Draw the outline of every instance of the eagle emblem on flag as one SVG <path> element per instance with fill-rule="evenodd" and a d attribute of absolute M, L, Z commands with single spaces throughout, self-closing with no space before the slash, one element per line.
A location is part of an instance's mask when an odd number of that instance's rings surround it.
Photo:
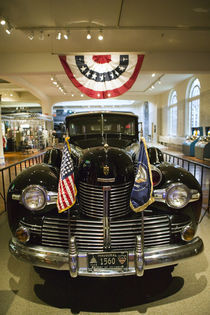
<path fill-rule="evenodd" d="M 135 177 L 134 185 L 131 194 L 130 205 L 131 209 L 135 211 L 136 212 L 142 211 L 147 208 L 150 204 L 154 202 L 155 200 L 153 196 L 153 186 L 151 170 L 150 163 L 147 151 L 146 142 L 145 144 L 145 140 L 142 136 L 140 144 L 140 148 L 138 160 L 138 166 L 137 173 Z"/>
<path fill-rule="evenodd" d="M 90 97 L 97 99 L 102 99 L 119 96 L 129 90 L 135 82 L 140 70 L 144 57 L 144 55 L 125 53 L 123 54 L 110 54 L 104 55 L 100 54 L 72 55 L 64 56 L 66 55 L 59 56 L 61 62 L 67 75 L 74 85 L 83 93 Z"/>
<path fill-rule="evenodd" d="M 60 213 L 67 210 L 73 206 L 75 204 L 76 200 L 77 191 L 76 188 L 74 181 L 74 172 L 73 162 L 71 158 L 70 139 L 68 136 L 65 140 L 65 144 L 64 146 L 62 158 L 60 175 L 58 187 L 58 197 L 57 202 L 58 212 Z"/>

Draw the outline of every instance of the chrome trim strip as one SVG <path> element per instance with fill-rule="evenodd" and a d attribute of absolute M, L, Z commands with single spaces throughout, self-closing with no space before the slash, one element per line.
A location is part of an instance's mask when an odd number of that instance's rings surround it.
<path fill-rule="evenodd" d="M 16 194 L 12 194 L 12 199 L 15 200 L 20 201 L 21 199 L 21 195 Z"/>
<path fill-rule="evenodd" d="M 57 192 L 47 191 L 46 192 L 47 205 L 54 204 L 58 203 L 57 202 L 58 193 Z"/>
<path fill-rule="evenodd" d="M 104 243 L 104 249 L 110 249 L 111 245 L 110 230 L 109 210 L 110 198 L 111 186 L 103 186 L 103 225 Z"/>
<path fill-rule="evenodd" d="M 203 242 L 198 236 L 189 242 L 184 244 L 179 244 L 164 245 L 145 249 L 144 254 L 144 269 L 152 269 L 176 264 L 183 261 L 188 258 L 196 256 L 203 251 Z M 66 250 L 41 246 L 24 245 L 19 243 L 14 237 L 10 241 L 9 246 L 10 252 L 19 259 L 37 266 L 60 270 L 69 270 L 69 259 L 68 250 Z M 129 267 L 127 271 L 113 270 L 103 270 L 92 272 L 88 272 L 87 267 L 87 253 L 78 252 L 78 275 L 84 276 L 101 277 L 108 277 L 132 275 L 136 275 L 135 262 L 135 253 L 132 251 L 129 252 Z"/>
<path fill-rule="evenodd" d="M 107 183 L 111 182 L 115 182 L 115 178 L 97 178 L 97 182 L 103 182 Z"/>

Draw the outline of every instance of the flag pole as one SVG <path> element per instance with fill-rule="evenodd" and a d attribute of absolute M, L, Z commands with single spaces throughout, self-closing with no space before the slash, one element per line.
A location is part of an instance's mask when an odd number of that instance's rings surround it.
<path fill-rule="evenodd" d="M 71 235 L 71 227 L 70 223 L 71 223 L 70 209 L 68 209 L 68 235 L 69 253 L 69 269 L 70 275 L 72 278 L 76 278 L 78 275 L 78 255 L 76 245 L 76 241 L 75 236 Z"/>
<path fill-rule="evenodd" d="M 143 136 L 143 122 L 139 122 L 140 126 L 140 140 Z"/>

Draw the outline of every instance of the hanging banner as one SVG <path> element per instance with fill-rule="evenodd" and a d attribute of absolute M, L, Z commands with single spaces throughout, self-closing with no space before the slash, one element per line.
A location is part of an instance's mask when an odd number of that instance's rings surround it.
<path fill-rule="evenodd" d="M 131 88 L 137 77 L 141 68 L 144 57 L 144 55 L 132 54 L 113 54 L 99 55 L 95 54 L 79 55 L 59 56 L 61 62 L 67 75 L 74 85 L 83 93 L 92 98 L 98 99 L 102 99 L 119 96 L 123 94 Z"/>

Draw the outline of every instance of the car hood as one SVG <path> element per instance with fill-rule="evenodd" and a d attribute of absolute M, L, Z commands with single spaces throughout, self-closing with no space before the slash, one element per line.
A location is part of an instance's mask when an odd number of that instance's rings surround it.
<path fill-rule="evenodd" d="M 134 168 L 132 159 L 129 153 L 124 150 L 114 147 L 106 146 L 100 146 L 87 149 L 80 151 L 80 154 L 78 166 L 78 172 L 77 176 L 79 180 L 94 185 L 98 185 L 111 182 L 117 184 L 121 184 L 124 182 L 129 182 L 134 180 Z"/>

